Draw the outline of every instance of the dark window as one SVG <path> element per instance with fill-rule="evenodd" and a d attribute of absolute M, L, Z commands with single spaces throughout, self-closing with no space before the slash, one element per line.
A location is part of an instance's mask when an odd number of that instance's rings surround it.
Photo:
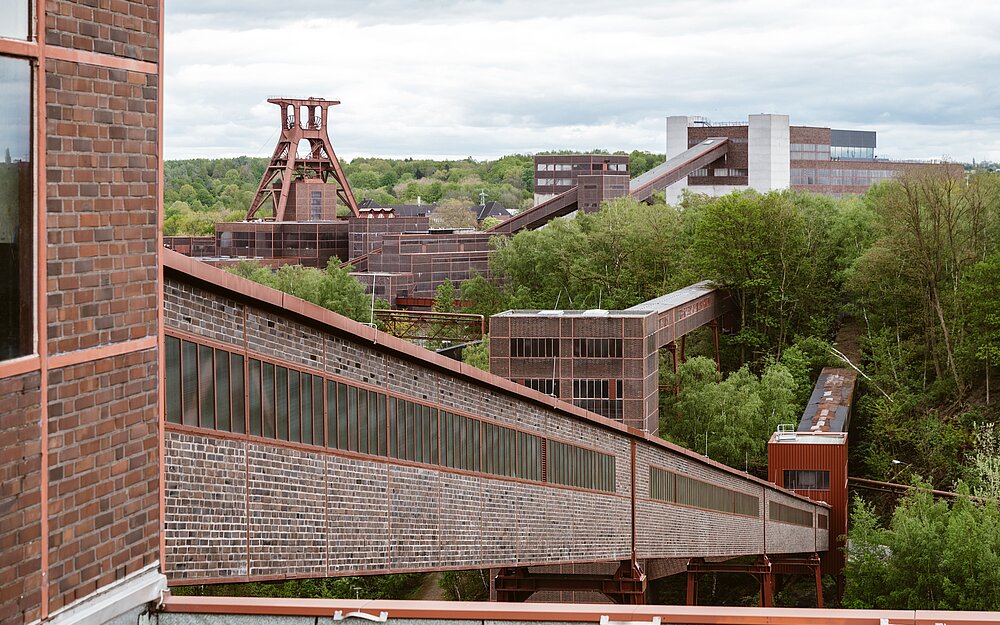
<path fill-rule="evenodd" d="M 232 431 L 236 433 L 246 433 L 245 385 L 244 360 L 242 355 L 232 354 L 230 359 L 231 363 L 230 372 L 232 407 Z"/>
<path fill-rule="evenodd" d="M 510 353 L 511 357 L 552 357 L 559 356 L 559 339 L 555 338 L 512 338 L 510 341 Z"/>
<path fill-rule="evenodd" d="M 813 515 L 811 511 L 803 510 L 773 501 L 771 501 L 769 507 L 769 518 L 775 521 L 782 522 L 805 527 L 813 527 Z"/>
<path fill-rule="evenodd" d="M 214 371 L 213 348 L 199 344 L 198 350 L 199 356 L 199 366 L 200 426 L 204 428 L 215 428 L 215 422 Z"/>
<path fill-rule="evenodd" d="M 308 429 L 310 421 L 310 415 L 315 408 L 312 395 L 310 391 L 311 385 L 310 379 L 314 376 L 301 372 L 299 382 L 299 408 L 301 429 Z"/>
<path fill-rule="evenodd" d="M 623 340 L 619 338 L 577 338 L 573 340 L 574 357 L 597 358 L 622 358 Z"/>
<path fill-rule="evenodd" d="M 169 423 L 182 423 L 181 400 L 181 375 L 180 352 L 180 340 L 175 337 L 166 336 L 165 341 L 166 381 L 165 391 L 166 395 L 166 418 Z"/>
<path fill-rule="evenodd" d="M 303 422 L 301 408 L 300 394 L 302 383 L 299 372 L 294 370 L 289 370 L 288 375 L 288 398 L 289 406 L 288 410 L 289 432 L 289 439 L 293 441 L 299 441 L 308 444 L 312 444 L 311 429 L 308 427 L 302 428 Z M 302 378 L 306 378 L 310 374 L 302 374 Z"/>
<path fill-rule="evenodd" d="M 27 60 L 0 57 L 0 163 L 0 361 L 33 353 L 33 252 L 32 247 L 33 217 L 33 177 L 31 157 L 31 67 Z M 27 37 L 26 2 L 5 0 L 0 5 L 0 35 L 21 38 Z"/>
<path fill-rule="evenodd" d="M 276 406 L 276 437 L 282 440 L 289 440 L 288 398 L 288 371 L 285 367 L 277 366 L 276 369 L 275 392 Z"/>
<path fill-rule="evenodd" d="M 322 191 L 310 191 L 310 216 L 311 220 L 317 221 L 321 219 L 322 215 Z"/>
<path fill-rule="evenodd" d="M 758 516 L 759 499 L 757 496 L 736 491 L 656 467 L 650 467 L 650 475 L 649 490 L 651 499 L 747 516 Z"/>
<path fill-rule="evenodd" d="M 784 487 L 791 490 L 829 490 L 830 486 L 830 472 L 818 470 L 784 470 Z"/>
<path fill-rule="evenodd" d="M 260 436 L 262 432 L 262 415 L 261 392 L 261 361 L 254 359 L 250 359 L 249 364 L 249 381 L 248 385 L 249 407 L 250 434 Z"/>
<path fill-rule="evenodd" d="M 556 441 L 547 440 L 548 453 L 547 482 L 615 493 L 615 471 L 614 456 Z"/>
<path fill-rule="evenodd" d="M 181 352 L 182 385 L 183 401 L 183 424 L 191 426 L 199 426 L 198 415 L 198 398 L 199 400 L 197 357 L 197 345 L 189 341 L 183 341 Z"/>
<path fill-rule="evenodd" d="M 275 397 L 274 374 L 275 366 L 270 363 L 264 362 L 262 366 L 261 381 L 261 396 L 262 416 L 263 426 L 262 435 L 267 438 L 275 438 Z"/>
<path fill-rule="evenodd" d="M 545 379 L 527 379 L 522 383 L 527 387 L 548 395 L 555 397 L 559 397 L 559 380 Z"/>
<path fill-rule="evenodd" d="M 230 390 L 230 358 L 228 352 L 216 350 L 215 359 L 216 427 L 221 431 L 232 431 L 230 405 L 231 401 Z"/>

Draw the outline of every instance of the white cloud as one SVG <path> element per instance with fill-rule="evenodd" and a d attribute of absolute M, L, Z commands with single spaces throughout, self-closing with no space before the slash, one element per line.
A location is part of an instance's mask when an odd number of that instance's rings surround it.
<path fill-rule="evenodd" d="M 910 158 L 1000 159 L 996 102 L 1000 101 L 1000 3 L 981 0 L 963 3 L 960 11 L 943 3 L 847 0 L 834 4 L 799 1 L 597 2 L 460 1 L 336 3 L 248 0 L 237 5 L 219 0 L 170 0 L 166 13 L 166 157 L 269 155 L 277 125 L 277 108 L 264 102 L 269 95 L 318 96 L 342 100 L 330 120 L 334 144 L 342 158 L 360 155 L 488 157 L 547 149 L 662 149 L 664 115 L 695 114 L 721 120 L 742 119 L 754 112 L 788 113 L 794 123 L 879 130 L 881 154 Z"/>

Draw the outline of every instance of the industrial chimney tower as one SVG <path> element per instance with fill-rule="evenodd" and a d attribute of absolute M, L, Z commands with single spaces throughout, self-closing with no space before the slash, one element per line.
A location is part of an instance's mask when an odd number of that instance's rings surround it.
<path fill-rule="evenodd" d="M 333 150 L 327 130 L 328 108 L 341 102 L 316 98 L 302 99 L 270 98 L 266 101 L 280 106 L 282 132 L 270 162 L 262 178 L 246 217 L 249 222 L 261 208 L 266 208 L 269 199 L 273 202 L 273 221 L 312 221 L 336 219 L 336 197 L 348 207 L 354 216 L 359 216 L 359 209 L 341 166 Z M 304 141 L 308 142 L 308 155 L 301 157 L 296 154 L 299 144 Z M 325 186 L 331 176 L 335 182 L 332 189 Z M 291 197 L 292 207 L 287 206 Z"/>

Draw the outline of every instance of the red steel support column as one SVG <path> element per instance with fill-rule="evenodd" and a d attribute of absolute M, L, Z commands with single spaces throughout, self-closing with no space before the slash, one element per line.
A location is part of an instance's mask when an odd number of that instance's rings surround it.
<path fill-rule="evenodd" d="M 698 583 L 697 572 L 687 571 L 687 599 L 686 604 L 689 606 L 693 606 L 697 605 Z"/>
<path fill-rule="evenodd" d="M 821 572 L 821 567 L 818 565 L 813 568 L 816 586 L 817 596 L 817 608 L 823 608 L 823 592 Z"/>

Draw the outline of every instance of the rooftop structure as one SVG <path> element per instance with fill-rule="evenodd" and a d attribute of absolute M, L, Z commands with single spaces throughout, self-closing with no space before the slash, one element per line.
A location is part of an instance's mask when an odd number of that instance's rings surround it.
<path fill-rule="evenodd" d="M 776 483 L 806 496 L 831 503 L 831 530 L 835 538 L 846 534 L 848 497 L 847 487 L 848 433 L 854 393 L 857 385 L 857 375 L 853 370 L 840 368 L 823 368 L 808 403 L 797 426 L 790 424 L 782 426 L 771 437 L 768 444 L 768 464 L 769 478 Z M 823 556 L 826 572 L 840 572 L 844 562 L 840 548 L 835 548 Z"/>
<path fill-rule="evenodd" d="M 272 221 L 327 221 L 336 219 L 336 201 L 338 197 L 356 218 L 362 215 L 331 144 L 328 132 L 328 107 L 341 103 L 320 98 L 297 99 L 287 98 L 271 98 L 267 101 L 280 107 L 281 135 L 246 216 L 247 221 L 253 220 L 261 209 L 272 208 Z M 300 148 L 304 148 L 304 153 L 299 153 Z"/>
<path fill-rule="evenodd" d="M 658 432 L 659 363 L 658 350 L 665 347 L 671 350 L 675 360 L 683 355 L 683 337 L 700 326 L 709 325 L 718 336 L 719 320 L 734 308 L 728 293 L 716 290 L 709 282 L 701 282 L 625 310 L 513 310 L 494 315 L 490 321 L 490 368 L 492 372 L 541 392 L 582 407 L 640 430 Z"/>

